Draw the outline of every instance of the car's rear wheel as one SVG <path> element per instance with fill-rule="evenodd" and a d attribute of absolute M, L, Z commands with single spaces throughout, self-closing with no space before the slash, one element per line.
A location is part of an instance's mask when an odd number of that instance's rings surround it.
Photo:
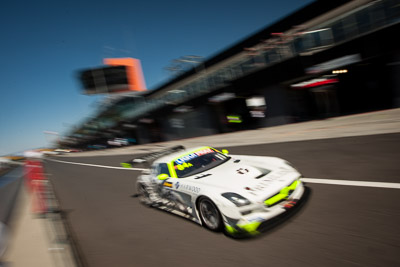
<path fill-rule="evenodd" d="M 148 191 L 147 186 L 142 183 L 137 183 L 137 192 L 140 203 L 146 206 L 150 206 L 152 203 L 151 204 L 150 194 Z"/>
<path fill-rule="evenodd" d="M 210 230 L 215 231 L 221 231 L 222 229 L 223 224 L 221 215 L 217 207 L 216 206 L 209 198 L 205 197 L 201 197 L 198 203 L 198 209 L 203 226 L 204 226 Z"/>

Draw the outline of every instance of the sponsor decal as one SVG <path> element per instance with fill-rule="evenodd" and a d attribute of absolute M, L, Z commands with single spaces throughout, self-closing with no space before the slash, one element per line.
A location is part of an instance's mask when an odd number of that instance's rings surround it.
<path fill-rule="evenodd" d="M 199 193 L 201 189 L 198 187 L 185 184 L 182 184 L 178 182 L 175 184 L 175 188 L 178 189 L 178 188 L 183 191 L 188 191 L 194 193 Z"/>
<path fill-rule="evenodd" d="M 174 166 L 174 169 L 177 170 L 183 171 L 186 167 L 187 168 L 194 166 L 190 163 L 186 163 L 185 161 L 185 163 L 177 165 Z"/>
<path fill-rule="evenodd" d="M 179 165 L 181 165 L 186 162 L 190 160 L 199 156 L 201 156 L 209 153 L 213 153 L 214 151 L 211 149 L 209 148 L 205 148 L 207 149 L 200 150 L 190 154 L 184 156 L 175 160 L 175 163 Z"/>
<path fill-rule="evenodd" d="M 213 149 L 208 148 L 195 152 L 196 155 L 201 156 L 209 153 L 213 153 L 215 151 L 211 150 Z"/>

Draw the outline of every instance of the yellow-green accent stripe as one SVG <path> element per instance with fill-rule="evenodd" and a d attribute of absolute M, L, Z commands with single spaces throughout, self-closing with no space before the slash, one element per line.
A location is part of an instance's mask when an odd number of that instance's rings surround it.
<path fill-rule="evenodd" d="M 236 225 L 240 228 L 251 234 L 258 234 L 257 228 L 260 226 L 261 222 L 254 222 L 250 223 L 242 225 Z"/>
<path fill-rule="evenodd" d="M 283 188 L 279 193 L 268 199 L 264 201 L 265 204 L 269 206 L 271 206 L 276 203 L 284 199 L 287 199 L 288 196 L 290 191 L 294 191 L 301 182 L 299 180 L 295 180 L 290 186 L 286 187 Z"/>
<path fill-rule="evenodd" d="M 178 178 L 175 170 L 173 167 L 173 162 L 168 162 L 167 164 L 170 174 L 172 178 Z"/>
<path fill-rule="evenodd" d="M 233 235 L 238 233 L 238 229 L 237 231 L 234 227 L 227 225 L 226 224 L 225 228 L 228 233 Z"/>
<path fill-rule="evenodd" d="M 232 235 L 242 234 L 247 233 L 247 234 L 256 235 L 260 233 L 257 230 L 261 223 L 262 222 L 253 222 L 251 223 L 233 226 L 227 225 L 225 225 L 226 232 Z"/>

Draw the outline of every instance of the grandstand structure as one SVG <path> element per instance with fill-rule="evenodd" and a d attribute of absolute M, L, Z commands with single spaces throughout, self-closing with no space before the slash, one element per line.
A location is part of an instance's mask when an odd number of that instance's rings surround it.
<path fill-rule="evenodd" d="M 400 42 L 397 35 L 400 31 L 400 6 L 397 0 L 338 0 L 334 1 L 316 1 L 278 21 L 212 57 L 207 59 L 154 89 L 140 92 L 120 94 L 109 98 L 93 118 L 75 127 L 60 142 L 60 146 L 80 148 L 87 148 L 94 145 L 107 145 L 107 141 L 114 138 L 126 138 L 132 144 L 141 144 L 273 126 L 396 107 L 400 107 Z"/>

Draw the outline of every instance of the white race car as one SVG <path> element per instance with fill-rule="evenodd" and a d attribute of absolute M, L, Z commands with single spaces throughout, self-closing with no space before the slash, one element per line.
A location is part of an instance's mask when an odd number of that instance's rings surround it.
<path fill-rule="evenodd" d="M 164 150 L 121 164 L 125 167 L 131 167 L 136 163 L 142 163 L 151 159 L 155 160 L 152 164 L 150 169 L 145 171 L 138 177 L 137 182 L 138 197 L 143 204 L 159 208 L 190 219 L 214 231 L 219 231 L 223 230 L 230 235 L 257 234 L 263 223 L 283 213 L 297 204 L 304 192 L 304 186 L 300 180 L 301 174 L 286 161 L 275 157 L 231 155 L 225 150 L 221 152 L 211 147 L 201 147 L 189 149 L 180 146 Z"/>

